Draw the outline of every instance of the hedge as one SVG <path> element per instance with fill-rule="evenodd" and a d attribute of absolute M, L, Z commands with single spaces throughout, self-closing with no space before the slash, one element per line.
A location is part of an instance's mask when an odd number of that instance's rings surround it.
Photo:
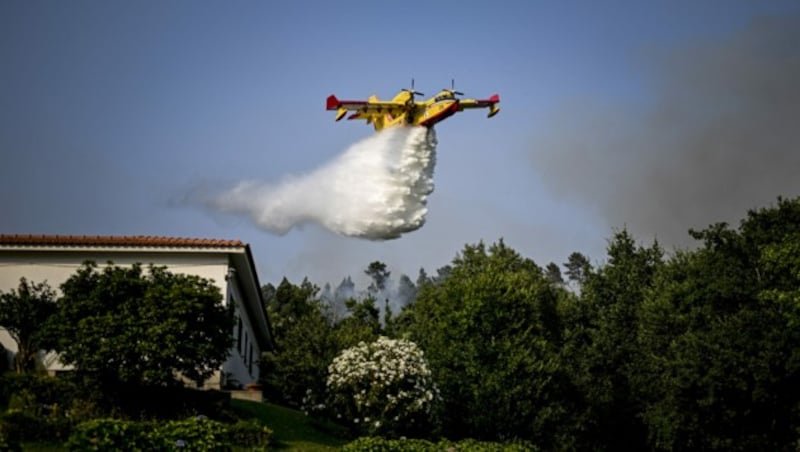
<path fill-rule="evenodd" d="M 388 439 L 377 437 L 362 437 L 344 446 L 341 450 L 345 452 L 440 452 L 444 451 L 451 452 L 534 452 L 540 449 L 529 442 L 513 442 L 505 443 L 477 441 L 470 439 L 454 442 L 443 440 L 435 443 L 424 439 Z"/>
<path fill-rule="evenodd" d="M 96 419 L 79 424 L 74 430 L 67 443 L 67 449 L 77 451 L 123 450 L 130 451 L 160 451 L 181 450 L 204 451 L 224 451 L 231 450 L 233 446 L 248 447 L 252 450 L 266 450 L 272 431 L 256 421 L 241 421 L 235 424 L 226 424 L 199 416 L 187 420 L 158 423 L 151 421 L 138 422 L 113 419 Z"/>

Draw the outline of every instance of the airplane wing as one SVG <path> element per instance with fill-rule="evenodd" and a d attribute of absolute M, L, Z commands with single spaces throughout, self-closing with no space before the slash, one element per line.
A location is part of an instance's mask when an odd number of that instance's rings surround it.
<path fill-rule="evenodd" d="M 495 105 L 500 102 L 499 94 L 494 94 L 488 99 L 460 99 L 459 104 L 458 110 L 461 111 L 465 109 L 478 108 L 488 108 L 490 109 L 488 117 L 492 117 L 498 113 L 500 109 Z"/>
<path fill-rule="evenodd" d="M 340 100 L 334 95 L 330 95 L 327 99 L 326 106 L 326 110 L 337 110 L 336 121 L 338 121 L 345 115 L 347 111 L 357 111 L 347 119 L 365 119 L 371 116 L 375 116 L 388 114 L 395 115 L 408 111 L 410 107 L 405 103 L 401 102 L 368 100 L 366 101 Z"/>

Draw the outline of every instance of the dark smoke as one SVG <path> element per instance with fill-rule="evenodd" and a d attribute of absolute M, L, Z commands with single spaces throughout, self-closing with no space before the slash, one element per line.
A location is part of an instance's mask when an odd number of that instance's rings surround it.
<path fill-rule="evenodd" d="M 545 136 L 538 137 L 534 147 L 534 164 L 549 187 L 560 196 L 580 202 L 594 209 L 614 227 L 626 227 L 640 237 L 657 237 L 663 244 L 684 246 L 691 243 L 686 231 L 720 221 L 736 224 L 748 209 L 768 205 L 779 196 L 792 197 L 800 194 L 800 16 L 759 19 L 733 35 L 714 41 L 707 41 L 656 55 L 649 62 L 652 100 L 637 112 L 586 105 L 574 105 L 557 115 Z"/>

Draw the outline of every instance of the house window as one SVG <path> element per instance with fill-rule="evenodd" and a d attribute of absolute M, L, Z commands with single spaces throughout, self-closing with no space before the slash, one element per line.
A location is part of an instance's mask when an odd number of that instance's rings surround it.
<path fill-rule="evenodd" d="M 249 357 L 248 372 L 252 375 L 253 355 L 253 348 L 252 343 L 250 343 L 249 348 Z"/>
<path fill-rule="evenodd" d="M 237 338 L 237 349 L 238 349 L 241 354 L 242 352 L 242 334 L 243 326 L 241 318 L 238 319 Z"/>

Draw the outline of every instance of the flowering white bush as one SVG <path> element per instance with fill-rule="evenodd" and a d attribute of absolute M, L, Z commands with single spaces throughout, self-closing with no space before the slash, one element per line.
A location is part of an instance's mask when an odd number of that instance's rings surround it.
<path fill-rule="evenodd" d="M 432 405 L 438 398 L 438 391 L 431 379 L 431 373 L 420 349 L 414 342 L 381 337 L 369 344 L 363 342 L 342 352 L 330 363 L 327 383 L 332 402 L 332 406 L 338 418 L 351 422 L 352 426 L 364 433 L 390 435 L 414 431 L 422 427 L 429 416 Z"/>

